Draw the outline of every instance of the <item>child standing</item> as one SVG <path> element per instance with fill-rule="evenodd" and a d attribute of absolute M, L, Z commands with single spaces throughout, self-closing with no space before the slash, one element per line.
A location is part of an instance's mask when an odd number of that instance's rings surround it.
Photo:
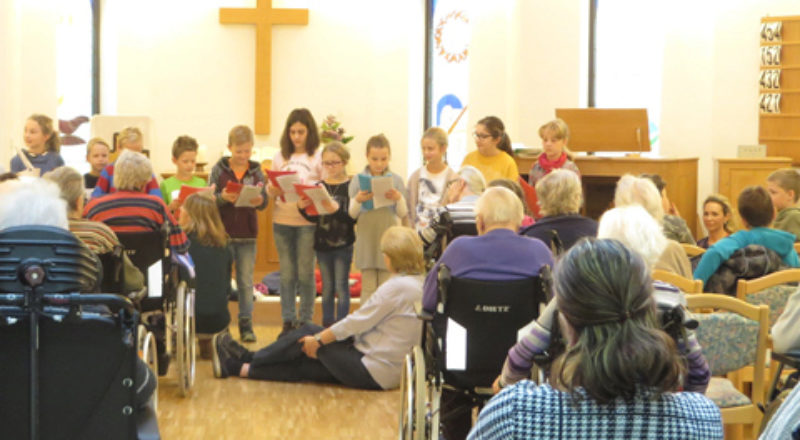
<path fill-rule="evenodd" d="M 108 143 L 104 139 L 97 137 L 90 139 L 87 145 L 87 154 L 86 159 L 91 167 L 90 171 L 84 175 L 84 185 L 86 189 L 91 189 L 95 187 L 101 173 L 104 168 L 108 165 L 110 150 Z"/>
<path fill-rule="evenodd" d="M 275 199 L 273 218 L 273 231 L 280 262 L 280 293 L 283 333 L 311 322 L 313 314 L 313 304 L 316 294 L 314 271 L 314 235 L 315 227 L 300 214 L 295 203 L 289 203 L 279 199 L 283 194 L 282 189 L 269 184 L 267 188 L 270 197 Z M 318 128 L 309 109 L 302 108 L 293 110 L 287 118 L 280 142 L 281 150 L 273 159 L 272 166 L 274 170 L 295 172 L 301 183 L 309 184 L 320 180 L 322 173 Z M 296 297 L 299 291 L 300 298 L 299 315 L 296 311 Z"/>
<path fill-rule="evenodd" d="M 383 233 L 392 226 L 401 224 L 402 220 L 407 217 L 408 209 L 405 199 L 405 188 L 402 179 L 399 175 L 389 172 L 389 162 L 391 154 L 389 141 L 382 133 L 371 137 L 367 142 L 366 153 L 368 164 L 361 174 L 368 176 L 391 176 L 393 181 L 393 189 L 386 192 L 385 197 L 396 202 L 392 205 L 376 209 L 366 210 L 362 209 L 362 203 L 373 199 L 373 193 L 361 189 L 359 179 L 355 178 L 351 180 L 349 188 L 350 203 L 349 213 L 352 218 L 359 220 L 355 245 L 356 265 L 361 270 L 362 278 L 361 304 L 365 304 L 371 295 L 391 274 L 385 265 L 383 256 L 379 248 L 379 244 Z"/>
<path fill-rule="evenodd" d="M 580 176 L 579 170 L 572 160 L 572 153 L 568 150 L 567 145 L 569 134 L 568 125 L 561 119 L 555 119 L 543 125 L 539 128 L 539 134 L 542 141 L 543 152 L 539 156 L 537 160 L 534 164 L 529 174 L 529 181 L 530 185 L 535 187 L 537 181 L 545 175 L 556 169 L 563 168 L 574 172 Z"/>
<path fill-rule="evenodd" d="M 135 127 L 126 127 L 119 132 L 116 139 L 116 150 L 114 154 L 118 157 L 125 149 L 142 154 L 144 147 L 143 142 L 143 134 L 139 128 Z M 114 184 L 114 174 L 116 159 L 102 170 L 92 193 L 91 197 L 94 198 L 117 191 Z M 140 191 L 163 199 L 162 194 L 154 174 L 151 178 Z"/>
<path fill-rule="evenodd" d="M 240 338 L 243 342 L 256 342 L 256 337 L 252 327 L 253 293 L 253 275 L 256 253 L 256 240 L 258 229 L 256 209 L 261 210 L 267 206 L 267 200 L 262 188 L 261 195 L 250 201 L 256 207 L 234 207 L 238 195 L 225 190 L 228 182 L 251 185 L 264 184 L 264 176 L 259 163 L 250 160 L 254 143 L 252 130 L 245 125 L 235 126 L 229 133 L 228 148 L 231 153 L 231 158 L 223 157 L 213 166 L 209 179 L 209 185 L 215 185 L 216 203 L 226 231 L 230 238 L 229 244 L 235 264 L 239 311 L 238 318 Z"/>
<path fill-rule="evenodd" d="M 335 201 L 331 206 L 326 206 L 327 211 L 336 211 L 331 214 L 315 216 L 310 216 L 303 210 L 312 204 L 308 198 L 298 201 L 298 207 L 303 217 L 316 225 L 314 236 L 314 247 L 319 265 L 322 279 L 322 325 L 328 327 L 339 321 L 349 314 L 350 302 L 349 275 L 355 238 L 354 228 L 355 222 L 348 214 L 349 202 L 348 192 L 350 181 L 346 172 L 346 165 L 351 155 L 340 141 L 332 141 L 324 147 L 321 158 L 326 177 L 321 183 Z M 334 308 L 335 298 L 338 298 L 338 304 Z"/>
<path fill-rule="evenodd" d="M 58 132 L 54 130 L 52 119 L 46 115 L 38 114 L 33 114 L 26 120 L 24 131 L 24 140 L 26 147 L 23 152 L 33 167 L 39 169 L 41 174 L 45 173 L 65 164 L 59 153 L 61 143 Z M 10 166 L 11 172 L 17 173 L 25 170 L 26 168 L 19 155 L 15 155 L 10 162 Z"/>
<path fill-rule="evenodd" d="M 795 235 L 795 242 L 800 241 L 800 208 L 797 207 L 798 198 L 800 198 L 800 174 L 794 169 L 788 168 L 775 171 L 767 178 L 767 188 L 778 216 L 774 219 L 773 228 L 786 231 Z"/>
<path fill-rule="evenodd" d="M 213 334 L 226 330 L 230 321 L 230 317 L 227 306 L 232 262 L 232 258 L 228 245 L 228 236 L 219 214 L 214 197 L 209 194 L 196 193 L 187 197 L 183 205 L 179 209 L 180 214 L 179 221 L 180 225 L 190 239 L 189 253 L 195 263 L 195 307 L 196 327 L 202 359 L 211 359 L 211 338 Z"/>
<path fill-rule="evenodd" d="M 176 166 L 176 174 L 166 179 L 161 183 L 160 188 L 162 194 L 165 202 L 172 212 L 176 212 L 180 207 L 180 202 L 178 196 L 183 185 L 195 187 L 202 187 L 206 186 L 205 180 L 194 175 L 195 166 L 198 147 L 197 141 L 193 138 L 189 136 L 180 136 L 174 141 L 172 149 L 172 161 Z"/>
<path fill-rule="evenodd" d="M 499 178 L 504 178 L 515 180 L 519 178 L 519 173 L 514 157 L 510 138 L 501 120 L 494 116 L 487 116 L 477 122 L 473 136 L 477 150 L 467 154 L 462 163 L 462 167 L 469 165 L 474 167 L 481 171 L 486 182 Z"/>
<path fill-rule="evenodd" d="M 418 231 L 424 230 L 435 216 L 442 204 L 445 189 L 448 183 L 458 178 L 457 174 L 449 167 L 445 160 L 446 151 L 448 144 L 447 133 L 439 127 L 430 127 L 422 136 L 421 145 L 424 162 L 424 166 L 414 172 L 410 177 L 408 183 L 408 212 L 412 226 Z"/>

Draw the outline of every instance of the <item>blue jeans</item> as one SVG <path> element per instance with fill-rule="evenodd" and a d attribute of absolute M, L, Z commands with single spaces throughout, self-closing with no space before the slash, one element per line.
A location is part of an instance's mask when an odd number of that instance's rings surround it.
<path fill-rule="evenodd" d="M 327 327 L 344 318 L 349 312 L 350 303 L 349 274 L 353 253 L 353 245 L 344 248 L 327 251 L 317 251 L 316 254 L 320 269 L 322 281 L 322 300 L 323 326 Z M 338 298 L 338 305 L 334 308 L 335 298 Z"/>
<path fill-rule="evenodd" d="M 239 312 L 237 317 L 241 320 L 243 318 L 252 320 L 253 302 L 253 285 L 254 269 L 256 254 L 256 239 L 244 239 L 240 238 L 230 240 L 229 244 L 235 265 Z"/>
<path fill-rule="evenodd" d="M 280 290 L 281 312 L 283 322 L 296 322 L 301 324 L 310 323 L 313 315 L 313 306 L 316 293 L 314 273 L 315 264 L 313 247 L 315 226 L 291 226 L 273 223 L 273 230 L 274 238 L 279 257 L 280 269 Z M 298 292 L 300 296 L 300 305 L 299 316 L 296 315 L 295 304 Z"/>

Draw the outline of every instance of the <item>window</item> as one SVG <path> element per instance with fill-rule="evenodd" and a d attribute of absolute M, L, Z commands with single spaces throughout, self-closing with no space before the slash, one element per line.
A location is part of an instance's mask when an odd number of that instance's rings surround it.
<path fill-rule="evenodd" d="M 659 123 L 661 115 L 661 101 L 664 37 L 661 15 L 662 11 L 654 3 L 637 0 L 617 0 L 611 1 L 591 0 L 589 90 L 589 106 L 600 108 L 647 108 L 648 112 L 651 149 L 654 154 L 659 154 Z"/>
<path fill-rule="evenodd" d="M 97 76 L 98 68 L 97 28 L 96 24 L 99 11 L 99 0 L 62 0 L 58 5 L 60 13 L 56 31 L 57 83 L 58 104 L 56 117 L 59 121 L 58 127 L 62 137 L 61 154 L 67 165 L 73 167 L 82 173 L 88 172 L 88 165 L 85 160 L 85 147 L 90 135 L 89 117 L 98 111 L 99 96 L 97 92 L 98 86 Z"/>
<path fill-rule="evenodd" d="M 458 167 L 466 154 L 468 141 L 467 114 L 469 83 L 469 47 L 471 35 L 471 27 L 467 2 L 455 0 L 427 0 L 426 15 L 426 98 L 425 121 L 426 127 L 437 126 L 448 132 L 449 144 L 447 152 L 448 163 Z M 416 164 L 409 164 L 410 170 Z"/>

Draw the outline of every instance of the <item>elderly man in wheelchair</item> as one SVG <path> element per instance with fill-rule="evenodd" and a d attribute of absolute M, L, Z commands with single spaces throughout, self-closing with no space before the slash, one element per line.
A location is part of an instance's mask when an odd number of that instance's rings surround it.
<path fill-rule="evenodd" d="M 0 363 L 0 388 L 4 397 L 0 400 L 0 424 L 3 428 L 3 438 L 159 438 L 152 398 L 156 385 L 154 374 L 137 356 L 138 312 L 129 300 L 119 295 L 89 293 L 97 289 L 99 270 L 96 258 L 84 244 L 69 232 L 65 205 L 55 184 L 41 179 L 26 181 L 10 181 L 0 185 L 0 349 L 6 360 Z"/>
<path fill-rule="evenodd" d="M 418 379 L 416 385 L 418 391 L 435 401 L 441 394 L 441 411 L 436 413 L 426 429 L 434 439 L 439 430 L 436 416 L 440 413 L 442 434 L 449 440 L 465 438 L 471 426 L 472 409 L 480 406 L 491 397 L 491 385 L 504 360 L 507 351 L 516 341 L 518 331 L 538 316 L 539 305 L 547 301 L 549 290 L 546 280 L 553 262 L 552 254 L 546 245 L 537 239 L 520 236 L 516 233 L 524 216 L 520 199 L 507 188 L 496 187 L 485 190 L 476 204 L 476 223 L 479 235 L 459 237 L 450 244 L 426 278 L 423 294 L 423 319 L 427 319 L 422 345 L 426 353 L 418 346 L 410 358 L 415 368 L 422 368 L 432 384 L 423 392 Z M 401 429 L 420 431 L 422 422 L 401 420 Z M 423 396 L 416 395 L 414 404 L 420 409 Z M 419 410 L 409 418 L 419 417 Z"/>

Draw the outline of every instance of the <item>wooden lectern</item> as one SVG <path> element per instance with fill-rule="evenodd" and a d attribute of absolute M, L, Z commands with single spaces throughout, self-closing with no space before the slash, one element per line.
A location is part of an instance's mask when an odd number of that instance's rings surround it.
<path fill-rule="evenodd" d="M 568 144 L 570 150 L 576 152 L 586 152 L 590 155 L 575 156 L 574 161 L 580 170 L 584 193 L 586 215 L 597 219 L 613 205 L 613 198 L 617 180 L 624 174 L 638 175 L 643 173 L 658 174 L 666 181 L 668 194 L 696 238 L 698 230 L 697 201 L 697 158 L 642 158 L 638 153 L 650 151 L 648 122 L 646 109 L 592 109 L 556 109 L 556 115 L 567 123 L 570 133 Z M 519 172 L 526 175 L 537 159 L 516 157 Z M 633 154 L 623 157 L 595 157 L 594 152 L 628 152 Z"/>

